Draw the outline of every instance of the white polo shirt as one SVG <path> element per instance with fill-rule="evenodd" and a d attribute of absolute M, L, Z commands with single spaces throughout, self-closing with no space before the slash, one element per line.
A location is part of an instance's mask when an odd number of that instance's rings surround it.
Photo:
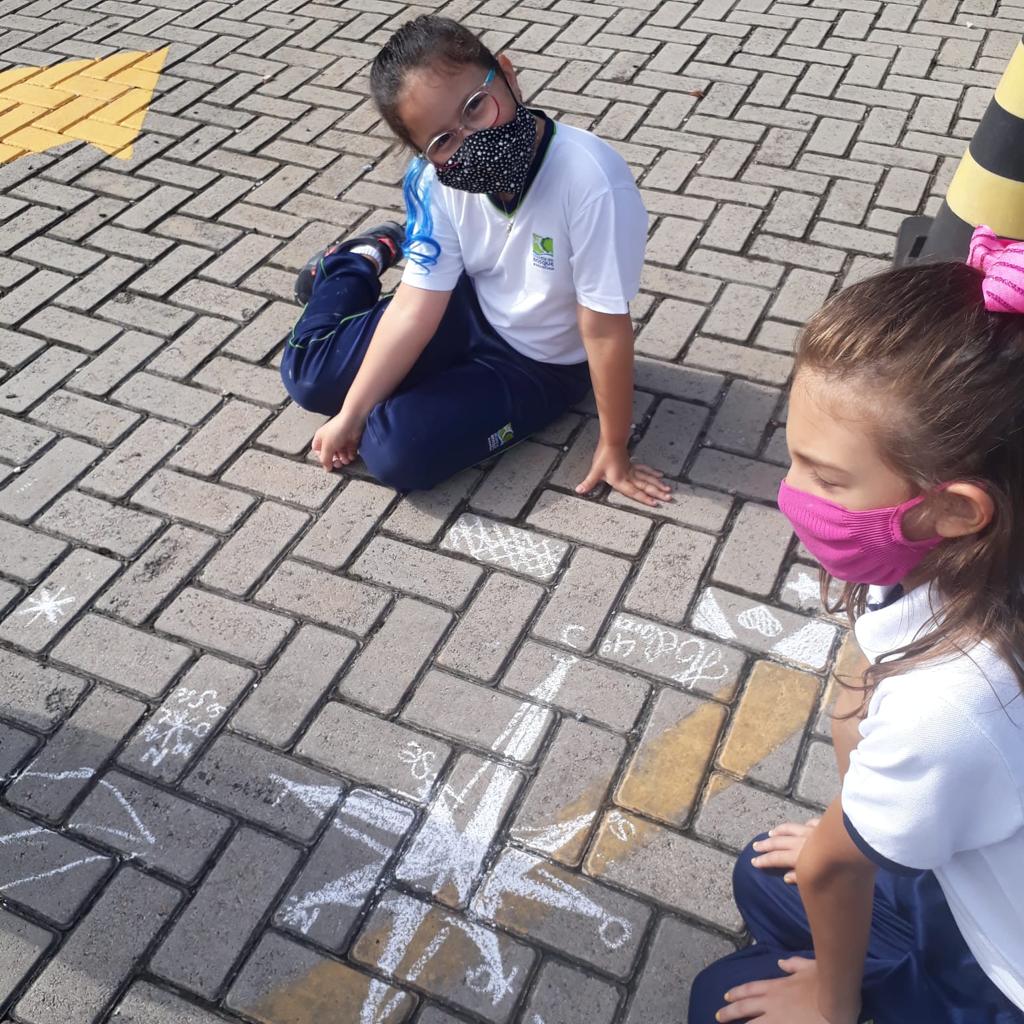
<path fill-rule="evenodd" d="M 872 697 L 842 790 L 841 802 L 851 836 L 868 856 L 884 866 L 933 870 L 964 939 L 987 976 L 1015 1004 L 1024 1010 L 1024 695 L 1008 665 L 984 644 L 968 653 L 883 680 Z M 871 661 L 910 642 L 931 616 L 929 587 L 920 587 L 889 605 L 862 615 L 854 630 L 862 650 Z"/>
<path fill-rule="evenodd" d="M 600 313 L 624 314 L 639 288 L 648 228 L 647 214 L 627 163 L 613 148 L 589 132 L 556 123 L 547 151 L 524 198 L 512 214 L 506 214 L 485 195 L 455 190 L 438 183 L 432 166 L 423 175 L 433 217 L 433 237 L 442 248 L 437 264 L 426 269 L 409 260 L 402 282 L 427 290 L 452 291 L 464 270 L 471 278 L 483 313 L 494 328 L 514 349 L 535 360 L 561 364 L 580 363 L 586 359 L 577 323 L 577 303 Z"/>

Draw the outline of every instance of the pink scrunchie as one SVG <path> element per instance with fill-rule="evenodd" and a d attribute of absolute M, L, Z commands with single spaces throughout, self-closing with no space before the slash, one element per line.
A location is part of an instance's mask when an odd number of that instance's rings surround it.
<path fill-rule="evenodd" d="M 967 261 L 968 265 L 983 272 L 985 276 L 982 286 L 986 309 L 992 312 L 1024 313 L 1024 242 L 1001 239 L 987 226 L 978 226 L 973 233 Z"/>

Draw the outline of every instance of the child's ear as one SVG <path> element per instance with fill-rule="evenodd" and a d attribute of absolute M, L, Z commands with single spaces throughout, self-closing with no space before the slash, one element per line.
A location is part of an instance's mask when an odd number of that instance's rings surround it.
<path fill-rule="evenodd" d="M 966 482 L 956 482 L 945 487 L 937 496 L 938 506 L 935 518 L 935 530 L 941 537 L 952 538 L 972 535 L 980 532 L 988 526 L 994 517 L 995 509 L 993 500 L 985 489 L 975 484 Z"/>
<path fill-rule="evenodd" d="M 510 59 L 504 54 L 500 54 L 497 59 L 514 96 L 519 103 L 523 104 L 523 98 L 521 88 L 518 81 L 515 69 Z"/>

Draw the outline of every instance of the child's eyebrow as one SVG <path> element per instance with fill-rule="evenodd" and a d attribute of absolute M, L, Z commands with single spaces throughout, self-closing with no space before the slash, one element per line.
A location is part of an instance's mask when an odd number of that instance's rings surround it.
<path fill-rule="evenodd" d="M 837 466 L 812 457 L 804 453 L 795 450 L 791 453 L 794 457 L 815 467 L 844 475 L 848 475 L 848 471 Z"/>

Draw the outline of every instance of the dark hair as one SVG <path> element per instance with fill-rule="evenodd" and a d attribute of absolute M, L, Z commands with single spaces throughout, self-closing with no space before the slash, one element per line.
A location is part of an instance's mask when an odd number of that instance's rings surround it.
<path fill-rule="evenodd" d="M 391 37 L 374 59 L 370 73 L 371 94 L 379 111 L 396 136 L 411 148 L 415 146 L 398 112 L 398 104 L 408 73 L 413 70 L 438 66 L 456 68 L 475 64 L 486 70 L 500 70 L 496 57 L 473 32 L 451 19 L 434 15 L 421 15 L 403 24 Z M 404 250 L 407 257 L 427 269 L 436 263 L 441 251 L 440 244 L 432 237 L 433 225 L 429 202 L 429 182 L 422 182 L 428 161 L 414 156 L 403 180 L 403 191 L 407 212 L 406 235 Z"/>
<path fill-rule="evenodd" d="M 370 89 L 376 106 L 394 134 L 413 149 L 413 144 L 398 112 L 398 102 L 409 71 L 440 66 L 458 68 L 476 64 L 485 70 L 500 70 L 496 57 L 472 31 L 449 18 L 435 15 L 421 15 L 403 24 L 391 37 L 374 59 L 370 73 Z"/>
<path fill-rule="evenodd" d="M 920 566 L 942 597 L 941 608 L 934 609 L 928 627 L 908 645 L 887 655 L 864 673 L 865 701 L 882 679 L 987 642 L 1008 663 L 1024 689 L 1024 413 L 1024 315 L 988 312 L 982 299 L 982 273 L 962 263 L 938 263 L 891 270 L 850 286 L 827 303 L 807 324 L 798 342 L 797 371 L 812 370 L 871 397 L 873 434 L 881 456 L 893 470 L 925 491 L 951 481 L 973 481 L 988 493 L 996 507 L 992 522 L 981 533 L 942 542 Z M 838 602 L 853 620 L 865 611 L 867 586 L 847 583 Z M 823 571 L 823 598 L 832 582 Z"/>

